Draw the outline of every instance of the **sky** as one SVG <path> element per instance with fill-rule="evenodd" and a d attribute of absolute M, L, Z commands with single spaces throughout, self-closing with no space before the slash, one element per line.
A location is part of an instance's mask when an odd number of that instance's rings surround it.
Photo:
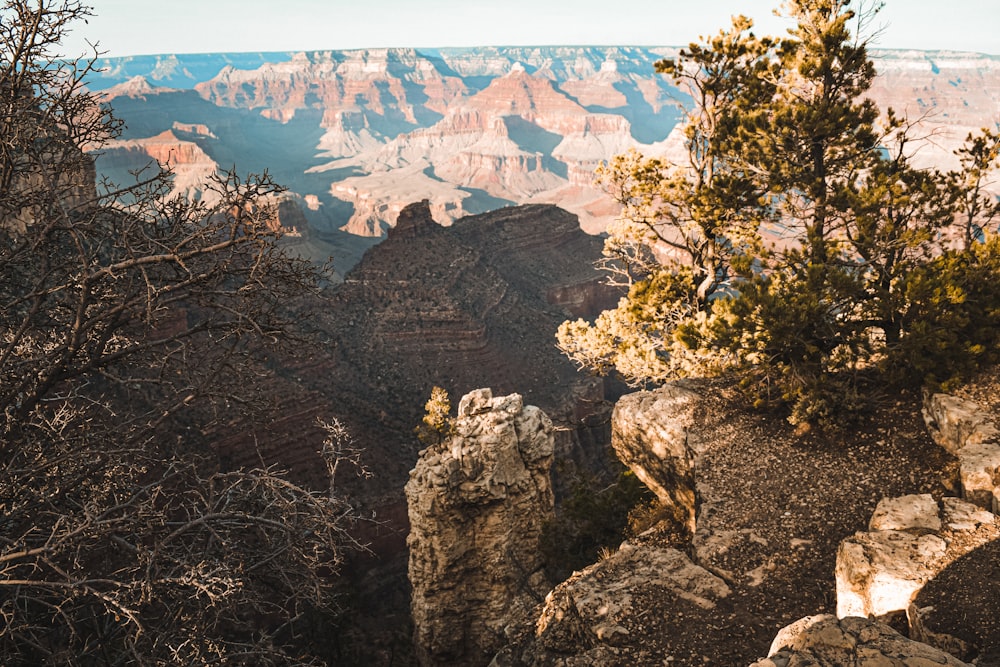
<path fill-rule="evenodd" d="M 772 15 L 779 0 L 85 0 L 95 11 L 87 24 L 77 24 L 64 42 L 65 55 L 77 55 L 87 49 L 85 40 L 96 41 L 109 58 L 141 54 L 329 50 L 387 47 L 447 47 L 501 45 L 601 45 L 682 46 L 728 26 L 730 15 L 741 13 L 753 18 L 761 33 L 783 35 L 787 25 Z M 883 28 L 873 46 L 884 48 L 945 49 L 1000 54 L 1000 0 L 887 0 L 875 23 Z"/>

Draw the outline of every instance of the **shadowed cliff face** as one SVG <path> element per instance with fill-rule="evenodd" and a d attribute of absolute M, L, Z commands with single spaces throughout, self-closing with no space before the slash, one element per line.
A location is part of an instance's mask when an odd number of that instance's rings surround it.
<path fill-rule="evenodd" d="M 273 399 L 285 416 L 278 422 L 260 427 L 235 423 L 217 438 L 225 464 L 276 462 L 307 482 L 323 465 L 316 453 L 323 437 L 314 420 L 336 416 L 348 427 L 374 476 L 364 481 L 345 476 L 337 480 L 340 490 L 381 523 L 363 526 L 359 538 L 370 544 L 375 556 L 357 563 L 349 578 L 359 601 L 349 620 L 368 649 L 392 640 L 410 651 L 405 541 L 408 529 L 403 487 L 422 447 L 414 434 L 433 386 L 445 387 L 454 401 L 477 387 L 491 387 L 495 395 L 517 393 L 549 414 L 556 425 L 555 456 L 592 469 L 607 465 L 610 412 L 602 381 L 581 373 L 555 348 L 554 331 L 570 315 L 592 316 L 619 298 L 602 284 L 593 263 L 600 255 L 601 241 L 580 231 L 576 217 L 552 205 L 514 207 L 464 219 L 447 228 L 433 222 L 426 202 L 403 209 L 398 227 L 322 298 L 292 305 L 319 340 L 286 357 L 267 360 Z M 367 653 L 344 660 L 358 664 L 389 664 Z"/>
<path fill-rule="evenodd" d="M 369 251 L 337 290 L 321 319 L 331 333 L 329 353 L 356 378 L 349 389 L 350 412 L 365 421 L 360 427 L 378 432 L 380 441 L 396 442 L 392 449 L 402 455 L 385 462 L 380 474 L 390 475 L 401 484 L 415 460 L 417 444 L 411 434 L 433 385 L 441 385 L 455 398 L 483 385 L 499 393 L 517 392 L 552 415 L 555 420 L 568 419 L 582 401 L 602 399 L 602 383 L 582 374 L 555 349 L 553 336 L 557 325 L 572 313 L 593 314 L 613 303 L 618 295 L 602 285 L 592 262 L 600 255 L 600 240 L 581 233 L 575 216 L 550 205 L 510 208 L 460 220 L 448 229 L 433 223 L 426 202 L 403 210 L 400 224 L 383 243 Z"/>
<path fill-rule="evenodd" d="M 591 316 L 614 304 L 620 294 L 603 284 L 592 263 L 600 256 L 601 241 L 580 231 L 576 217 L 554 206 L 539 205 L 508 208 L 460 220 L 448 228 L 434 223 L 426 201 L 403 209 L 399 224 L 382 243 L 368 251 L 358 265 L 320 299 L 293 305 L 310 324 L 319 343 L 303 347 L 290 357 L 267 361 L 274 383 L 274 398 L 288 418 L 254 433 L 257 443 L 248 447 L 248 434 L 237 425 L 222 440 L 228 462 L 256 461 L 257 451 L 309 477 L 319 442 L 316 416 L 336 417 L 347 423 L 376 478 L 357 484 L 342 480 L 367 508 L 390 508 L 402 503 L 402 487 L 421 447 L 413 432 L 433 385 L 442 386 L 455 398 L 479 387 L 491 387 L 497 394 L 518 392 L 568 429 L 558 432 L 557 454 L 581 461 L 601 458 L 608 439 L 606 423 L 593 429 L 579 425 L 606 410 L 603 381 L 579 372 L 555 347 L 554 331 L 569 316 Z M 397 547 L 406 533 L 397 525 Z"/>

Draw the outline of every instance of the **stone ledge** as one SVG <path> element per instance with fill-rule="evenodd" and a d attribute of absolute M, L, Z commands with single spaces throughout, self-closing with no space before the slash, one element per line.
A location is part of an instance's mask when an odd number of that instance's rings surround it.
<path fill-rule="evenodd" d="M 945 394 L 926 395 L 922 411 L 928 430 L 934 441 L 959 459 L 962 497 L 979 506 L 1000 514 L 1000 433 L 993 416 L 981 408 L 977 403 Z"/>
<path fill-rule="evenodd" d="M 933 608 L 916 605 L 918 596 L 927 584 L 936 578 L 955 561 L 1000 538 L 1000 519 L 992 513 L 959 498 L 943 498 L 939 506 L 928 493 L 881 500 L 873 514 L 869 532 L 860 532 L 842 541 L 837 553 L 836 572 L 837 614 L 839 618 L 866 617 L 887 621 L 905 618 L 910 637 L 963 659 L 976 653 L 976 648 L 949 634 L 934 631 Z"/>

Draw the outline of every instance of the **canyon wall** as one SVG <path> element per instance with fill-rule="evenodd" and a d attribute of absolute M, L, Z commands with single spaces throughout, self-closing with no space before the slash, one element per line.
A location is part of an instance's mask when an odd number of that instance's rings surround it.
<path fill-rule="evenodd" d="M 520 203 L 554 203 L 576 214 L 586 232 L 602 232 L 618 209 L 592 181 L 596 165 L 633 147 L 649 154 L 678 158 L 682 135 L 674 131 L 687 97 L 654 69 L 655 61 L 678 53 L 674 48 L 604 47 L 484 47 L 465 49 L 377 49 L 274 54 L 224 54 L 105 59 L 91 81 L 127 122 L 124 140 L 106 162 L 110 176 L 123 176 L 122 164 L 134 165 L 120 150 L 154 153 L 168 130 L 180 141 L 196 143 L 206 158 L 176 163 L 193 176 L 214 164 L 250 172 L 268 170 L 298 196 L 314 203 L 305 213 L 315 243 L 326 243 L 345 273 L 393 225 L 400 210 L 411 201 L 428 198 L 437 220 L 446 225 L 464 216 Z M 920 133 L 928 136 L 914 159 L 918 164 L 948 168 L 957 164 L 952 152 L 969 132 L 994 123 L 1000 100 L 1000 58 L 979 54 L 909 51 L 874 51 L 878 75 L 870 94 L 883 109 L 890 107 L 921 123 Z M 196 192 L 184 174 L 178 189 Z"/>

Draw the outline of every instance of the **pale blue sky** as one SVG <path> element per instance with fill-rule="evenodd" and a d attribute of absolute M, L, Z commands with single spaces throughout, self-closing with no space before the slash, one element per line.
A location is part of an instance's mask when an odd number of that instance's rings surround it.
<path fill-rule="evenodd" d="M 83 49 L 83 39 L 97 40 L 110 58 L 135 54 L 343 49 L 374 47 L 437 47 L 497 45 L 683 45 L 726 26 L 732 14 L 742 13 L 754 18 L 762 33 L 783 34 L 783 26 L 771 13 L 778 0 L 211 0 L 89 0 L 96 14 L 87 25 L 78 25 L 65 43 L 69 56 Z M 876 45 L 883 48 L 950 49 L 1000 54 L 1000 0 L 888 0 L 877 21 L 886 27 Z"/>

